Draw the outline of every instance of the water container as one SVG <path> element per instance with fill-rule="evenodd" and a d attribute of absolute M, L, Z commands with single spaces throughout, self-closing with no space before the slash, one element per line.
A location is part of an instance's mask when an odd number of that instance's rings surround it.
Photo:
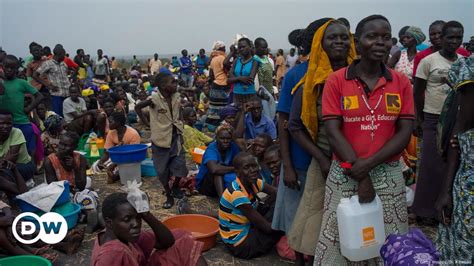
<path fill-rule="evenodd" d="M 118 164 L 120 179 L 122 185 L 126 185 L 127 181 L 131 181 L 136 180 L 137 183 L 142 181 L 141 180 L 141 164 L 142 163 L 138 162 L 136 163 Z"/>
<path fill-rule="evenodd" d="M 350 198 L 342 198 L 337 209 L 337 217 L 341 254 L 349 260 L 355 262 L 370 259 L 379 256 L 379 252 L 385 240 L 385 235 L 383 213 L 383 206 L 381 200 L 377 195 L 371 203 L 360 204 L 357 195 Z"/>

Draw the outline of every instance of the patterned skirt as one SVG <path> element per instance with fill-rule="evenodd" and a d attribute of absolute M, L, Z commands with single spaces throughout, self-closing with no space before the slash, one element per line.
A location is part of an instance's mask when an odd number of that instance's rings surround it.
<path fill-rule="evenodd" d="M 215 120 L 217 125 L 220 121 L 220 118 L 219 113 L 221 109 L 227 105 L 230 90 L 228 86 L 221 86 L 216 84 L 212 84 L 209 95 L 209 109 L 207 115 L 207 119 L 210 120 Z"/>
<path fill-rule="evenodd" d="M 357 193 L 358 182 L 345 176 L 338 162 L 333 161 L 331 167 L 326 183 L 322 224 L 318 242 L 316 246 L 314 265 L 364 265 L 369 262 L 366 261 L 356 263 L 348 261 L 340 252 L 339 237 L 336 210 L 341 198 L 347 198 Z M 401 167 L 399 161 L 378 165 L 369 172 L 376 193 L 380 198 L 383 204 L 385 236 L 392 234 L 405 234 L 408 230 L 408 222 L 404 180 Z M 369 263 L 379 264 L 383 263 L 380 257 L 371 260 Z"/>
<path fill-rule="evenodd" d="M 458 136 L 461 152 L 461 161 L 455 178 L 453 184 L 452 199 L 453 197 L 453 210 L 451 224 L 447 226 L 440 224 L 436 243 L 441 255 L 441 261 L 445 261 L 451 263 L 471 265 L 474 260 L 474 130 L 471 130 Z"/>

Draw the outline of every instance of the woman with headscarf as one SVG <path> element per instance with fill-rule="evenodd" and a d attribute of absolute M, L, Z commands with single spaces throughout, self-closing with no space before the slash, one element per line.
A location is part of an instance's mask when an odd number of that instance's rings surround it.
<path fill-rule="evenodd" d="M 350 32 L 342 22 L 333 19 L 325 18 L 311 23 L 305 31 L 306 49 L 310 51 L 307 72 L 295 86 L 293 90 L 294 98 L 289 120 L 289 131 L 292 137 L 312 158 L 307 173 L 296 171 L 301 185 L 300 190 L 284 188 L 285 193 L 277 193 L 277 202 L 283 208 L 275 212 L 284 211 L 280 215 L 280 224 L 274 222 L 274 227 L 287 232 L 289 246 L 297 252 L 297 265 L 304 265 L 304 260 L 302 254 L 313 256 L 320 229 L 324 190 L 324 181 L 330 166 L 330 151 L 326 133 L 321 118 L 321 105 L 322 91 L 327 77 L 333 72 L 350 64 L 355 57 L 355 50 Z"/>
<path fill-rule="evenodd" d="M 400 51 L 394 54 L 388 61 L 387 65 L 397 71 L 404 74 L 413 82 L 412 74 L 413 74 L 414 59 L 417 53 L 417 45 L 422 44 L 426 37 L 419 27 L 411 26 L 406 29 L 404 34 L 401 39 L 401 42 L 406 49 Z"/>
<path fill-rule="evenodd" d="M 451 141 L 447 151 L 447 169 L 445 178 L 443 180 L 442 190 L 435 204 L 435 208 L 437 212 L 437 219 L 441 222 L 438 229 L 437 245 L 441 255 L 441 260 L 452 262 L 456 261 L 469 263 L 473 261 L 474 239 L 474 226 L 473 222 L 474 216 L 472 209 L 474 205 L 474 112 L 474 62 L 474 56 L 472 55 L 468 58 L 460 58 L 457 62 L 453 64 L 448 75 L 448 81 L 454 85 L 455 95 L 458 99 L 458 103 L 457 114 L 454 118 L 454 128 L 450 135 Z M 455 140 L 457 140 L 459 146 L 455 148 Z"/>
<path fill-rule="evenodd" d="M 361 60 L 355 60 L 348 66 L 333 73 L 328 77 L 324 86 L 322 101 L 322 118 L 332 152 L 332 162 L 326 182 L 323 216 L 321 230 L 315 252 L 315 265 L 343 265 L 352 264 L 341 253 L 338 225 L 336 210 L 342 198 L 356 197 L 360 203 L 372 202 L 377 197 L 382 201 L 385 236 L 395 233 L 405 234 L 408 230 L 408 222 L 404 180 L 399 159 L 403 148 L 408 144 L 413 127 L 415 117 L 414 112 L 413 94 L 410 81 L 406 76 L 385 66 L 384 61 L 392 46 L 391 35 L 391 26 L 388 20 L 380 15 L 372 15 L 361 20 L 356 27 L 355 42 Z M 357 262 L 361 264 L 380 264 L 380 258 L 375 258 L 371 261 Z"/>
<path fill-rule="evenodd" d="M 213 45 L 209 67 L 209 81 L 211 84 L 209 94 L 209 108 L 207 114 L 206 123 L 211 125 L 213 128 L 217 127 L 220 121 L 219 112 L 227 103 L 229 98 L 230 88 L 227 82 L 227 75 L 224 64 L 225 58 L 225 44 L 221 41 L 216 41 Z"/>
<path fill-rule="evenodd" d="M 44 147 L 44 155 L 47 156 L 50 154 L 55 153 L 59 144 L 59 140 L 60 135 L 63 131 L 63 118 L 57 114 L 53 114 L 48 116 L 44 122 L 45 131 L 42 133 L 41 137 Z"/>

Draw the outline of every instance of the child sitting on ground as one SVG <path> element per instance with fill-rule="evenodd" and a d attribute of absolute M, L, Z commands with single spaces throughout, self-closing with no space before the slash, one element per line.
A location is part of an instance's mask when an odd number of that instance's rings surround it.
<path fill-rule="evenodd" d="M 249 146 L 248 151 L 257 158 L 259 164 L 261 169 L 260 172 L 261 177 L 264 179 L 267 184 L 271 184 L 273 183 L 272 174 L 270 170 L 266 164 L 265 163 L 264 158 L 265 152 L 273 143 L 273 141 L 270 135 L 263 133 L 257 135 L 255 139 L 253 141 Z"/>
<path fill-rule="evenodd" d="M 135 144 L 139 144 L 141 140 L 140 136 L 135 129 L 125 125 L 126 121 L 125 113 L 119 111 L 115 111 L 110 115 L 109 120 L 109 126 L 110 130 L 107 135 L 106 140 L 104 146 L 104 152 L 101 158 L 97 164 L 100 170 L 101 169 L 107 168 L 107 172 L 108 176 L 107 183 L 112 183 L 120 179 L 118 171 L 117 165 L 112 163 L 109 159 L 109 154 L 107 150 L 113 147 L 123 145 Z"/>
<path fill-rule="evenodd" d="M 106 265 L 128 266 L 129 265 L 207 265 L 206 261 L 201 255 L 203 243 L 195 240 L 189 232 L 178 230 L 171 231 L 163 224 L 158 220 L 150 212 L 138 213 L 128 201 L 126 193 L 114 193 L 105 198 L 103 204 L 102 211 L 106 224 L 106 228 L 104 232 L 99 233 L 95 242 L 92 254 L 91 265 L 97 266 Z M 152 230 L 141 232 L 142 218 Z"/>
<path fill-rule="evenodd" d="M 252 155 L 245 152 L 240 152 L 235 158 L 233 162 L 235 168 L 237 172 L 237 178 L 224 192 L 220 200 L 219 217 L 220 234 L 222 239 L 226 246 L 233 256 L 245 259 L 250 259 L 265 254 L 271 250 L 282 236 L 282 232 L 273 230 L 271 224 L 274 208 L 274 202 L 267 202 L 263 205 L 257 193 L 262 192 L 266 193 L 271 198 L 275 198 L 272 195 L 276 194 L 276 189 L 259 177 L 259 166 L 256 158 Z"/>
<path fill-rule="evenodd" d="M 269 169 L 271 173 L 271 177 L 273 181 L 272 185 L 275 187 L 278 187 L 280 177 L 281 165 L 281 160 L 280 149 L 279 145 L 273 144 L 275 145 L 270 146 L 265 152 L 264 156 L 264 160 L 265 164 Z"/>
<path fill-rule="evenodd" d="M 196 147 L 207 146 L 213 139 L 195 128 L 194 129 L 195 122 L 196 124 L 197 116 L 195 110 L 191 107 L 186 107 L 183 109 L 184 129 L 183 137 L 184 139 L 184 147 L 187 152 L 187 155 L 189 155 L 190 151 Z"/>

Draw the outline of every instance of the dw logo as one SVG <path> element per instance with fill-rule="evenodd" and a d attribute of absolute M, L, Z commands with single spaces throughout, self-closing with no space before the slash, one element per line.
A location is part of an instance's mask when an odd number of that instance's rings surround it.
<path fill-rule="evenodd" d="M 12 227 L 13 234 L 16 240 L 24 244 L 31 244 L 36 242 L 40 240 L 48 244 L 55 244 L 60 242 L 66 237 L 68 229 L 67 223 L 64 217 L 58 214 L 59 213 L 49 212 L 44 214 L 40 217 L 34 213 L 28 212 L 24 212 L 17 216 L 13 222 Z M 39 232 L 37 236 L 31 239 L 25 239 L 21 236 L 26 236 L 35 234 L 35 232 Z M 17 231 L 17 225 L 20 221 L 21 237 Z M 27 219 L 21 219 L 27 217 Z"/>

